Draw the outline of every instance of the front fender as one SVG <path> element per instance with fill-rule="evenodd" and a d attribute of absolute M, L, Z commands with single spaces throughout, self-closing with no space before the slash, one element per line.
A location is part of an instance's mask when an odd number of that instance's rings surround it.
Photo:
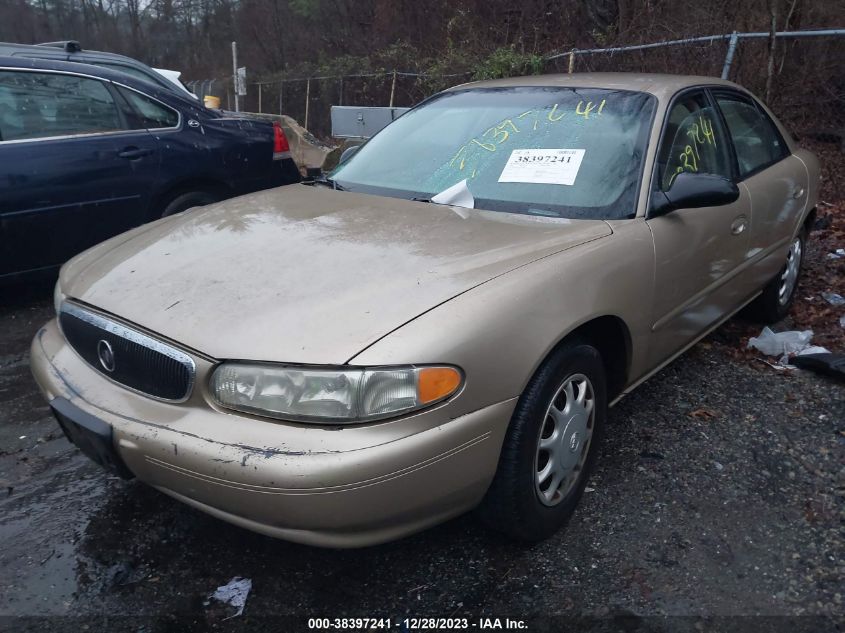
<path fill-rule="evenodd" d="M 373 365 L 447 363 L 459 366 L 466 372 L 466 385 L 457 405 L 468 412 L 505 399 L 519 396 L 542 361 L 559 342 L 579 326 L 598 317 L 613 315 L 622 319 L 631 333 L 631 362 L 628 383 L 645 374 L 646 350 L 650 329 L 649 316 L 654 289 L 654 251 L 650 231 L 642 219 L 612 222 L 613 234 L 527 264 L 471 290 L 425 313 L 379 340 L 349 361 L 353 365 Z"/>

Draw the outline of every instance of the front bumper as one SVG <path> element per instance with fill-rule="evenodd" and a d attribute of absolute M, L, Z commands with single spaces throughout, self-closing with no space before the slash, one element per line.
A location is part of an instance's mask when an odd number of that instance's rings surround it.
<path fill-rule="evenodd" d="M 329 547 L 359 547 L 392 540 L 461 514 L 479 503 L 492 480 L 515 398 L 451 419 L 449 403 L 404 419 L 339 429 L 283 423 L 218 410 L 209 405 L 201 379 L 187 403 L 175 404 L 154 400 L 118 386 L 94 370 L 69 347 L 54 320 L 39 331 L 31 346 L 31 367 L 36 380 L 48 401 L 63 397 L 80 410 L 112 426 L 114 449 L 137 478 L 180 500 L 224 520 L 258 532 L 298 542 Z M 202 377 L 213 364 L 198 358 L 198 376 Z"/>

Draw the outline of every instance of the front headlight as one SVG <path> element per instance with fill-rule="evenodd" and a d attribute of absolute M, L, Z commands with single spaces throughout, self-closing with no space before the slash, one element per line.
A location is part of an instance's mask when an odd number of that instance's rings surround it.
<path fill-rule="evenodd" d="M 293 421 L 339 424 L 361 422 L 396 416 L 427 407 L 456 393 L 464 382 L 462 372 L 454 367 L 444 366 L 373 368 L 310 368 L 236 362 L 226 362 L 216 368 L 211 378 L 211 391 L 218 404 L 223 407 Z"/>

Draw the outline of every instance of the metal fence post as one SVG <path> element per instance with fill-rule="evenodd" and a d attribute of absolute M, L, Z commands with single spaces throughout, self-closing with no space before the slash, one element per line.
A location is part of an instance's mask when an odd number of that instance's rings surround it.
<path fill-rule="evenodd" d="M 237 73 L 238 75 L 237 54 L 237 43 L 233 41 L 231 44 L 233 65 L 233 75 L 232 79 L 233 83 L 234 100 L 236 113 L 240 111 L 240 107 L 238 86 Z"/>
<path fill-rule="evenodd" d="M 574 72 L 575 60 L 575 50 L 573 49 L 569 54 L 568 69 L 568 73 L 571 74 Z"/>
<path fill-rule="evenodd" d="M 263 113 L 262 106 L 262 83 L 258 83 L 258 109 L 259 113 Z"/>
<path fill-rule="evenodd" d="M 306 101 L 305 105 L 304 128 L 308 131 L 309 108 L 310 98 L 310 88 L 311 80 L 309 77 L 306 82 Z"/>
<path fill-rule="evenodd" d="M 391 88 L 389 106 L 391 109 L 394 105 L 394 99 L 397 77 L 397 72 L 394 68 Z"/>
<path fill-rule="evenodd" d="M 728 79 L 729 77 L 731 65 L 734 57 L 738 42 L 739 36 L 737 31 L 733 31 L 730 37 L 729 44 L 724 64 L 721 75 L 721 79 Z"/>

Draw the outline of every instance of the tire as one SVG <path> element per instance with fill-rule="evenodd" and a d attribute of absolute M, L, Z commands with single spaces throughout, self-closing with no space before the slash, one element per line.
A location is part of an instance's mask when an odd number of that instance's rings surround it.
<path fill-rule="evenodd" d="M 807 234 L 802 230 L 792 241 L 787 257 L 787 261 L 776 277 L 771 280 L 764 288 L 762 294 L 749 305 L 748 312 L 749 316 L 755 320 L 768 324 L 774 323 L 784 318 L 788 313 L 793 301 L 797 288 L 803 264 Z"/>
<path fill-rule="evenodd" d="M 601 356 L 595 347 L 582 341 L 572 341 L 563 344 L 547 358 L 531 380 L 518 402 L 507 431 L 494 480 L 479 508 L 479 516 L 487 526 L 519 541 L 534 542 L 548 538 L 564 526 L 573 513 L 585 487 L 601 441 L 607 412 L 607 397 L 605 371 Z M 566 384 L 572 385 L 572 396 L 581 396 L 582 384 L 590 385 L 584 396 L 587 402 L 592 391 L 592 413 L 584 416 L 585 407 L 577 408 L 579 398 L 567 395 Z M 571 480 L 552 492 L 552 483 L 555 477 L 566 471 L 566 465 L 578 461 L 569 471 Z M 539 447 L 541 441 L 557 448 L 558 459 L 552 459 L 552 453 Z M 545 480 L 538 481 L 539 473 L 552 469 Z M 573 431 L 579 434 L 575 441 L 572 437 Z M 559 415 L 552 412 L 553 406 Z"/>
<path fill-rule="evenodd" d="M 212 192 L 208 191 L 191 191 L 178 194 L 163 205 L 161 217 L 167 217 L 194 207 L 207 205 L 219 201 L 219 196 Z"/>

